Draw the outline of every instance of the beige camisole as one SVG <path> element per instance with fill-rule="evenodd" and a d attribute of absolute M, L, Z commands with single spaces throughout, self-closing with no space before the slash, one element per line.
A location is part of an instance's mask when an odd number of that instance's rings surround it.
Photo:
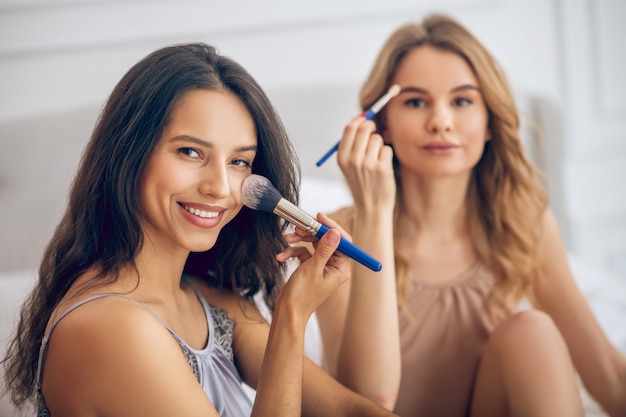
<path fill-rule="evenodd" d="M 476 263 L 460 276 L 441 285 L 424 283 L 414 278 L 407 286 L 407 306 L 410 313 L 401 311 L 399 320 L 401 340 L 402 374 L 400 389 L 395 411 L 399 416 L 461 417 L 468 414 L 473 385 L 484 346 L 495 325 L 488 312 L 486 302 L 494 284 L 494 278 L 480 263 Z"/>

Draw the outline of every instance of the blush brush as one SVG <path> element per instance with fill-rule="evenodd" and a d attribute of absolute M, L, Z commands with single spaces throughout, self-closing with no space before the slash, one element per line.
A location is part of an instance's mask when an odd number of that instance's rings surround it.
<path fill-rule="evenodd" d="M 298 207 L 284 198 L 268 179 L 260 175 L 252 174 L 245 178 L 242 187 L 242 198 L 244 205 L 255 210 L 274 213 L 285 220 L 301 228 L 317 238 L 321 238 L 329 229 L 327 226 L 321 223 Z M 374 271 L 380 271 L 382 267 L 381 263 L 359 248 L 348 240 L 342 237 L 337 250 L 370 269 Z"/>

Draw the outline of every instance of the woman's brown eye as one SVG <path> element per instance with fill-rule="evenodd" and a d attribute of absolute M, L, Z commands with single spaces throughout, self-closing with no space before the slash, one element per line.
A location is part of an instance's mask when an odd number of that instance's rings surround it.
<path fill-rule="evenodd" d="M 412 107 L 424 107 L 426 103 L 425 102 L 423 99 L 418 98 L 414 98 L 406 101 L 406 105 Z"/>
<path fill-rule="evenodd" d="M 200 156 L 198 152 L 194 149 L 190 148 L 181 148 L 177 151 L 180 153 L 189 157 L 193 158 L 197 158 Z"/>

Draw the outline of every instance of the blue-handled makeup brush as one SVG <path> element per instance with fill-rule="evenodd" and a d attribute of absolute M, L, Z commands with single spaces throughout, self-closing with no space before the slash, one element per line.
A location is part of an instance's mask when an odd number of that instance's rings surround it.
<path fill-rule="evenodd" d="M 401 90 L 400 86 L 398 84 L 394 84 L 389 88 L 387 92 L 376 101 L 367 112 L 361 114 L 366 120 L 368 120 L 374 117 L 391 99 L 399 94 Z M 316 166 L 320 166 L 333 154 L 338 150 L 339 142 L 337 142 L 320 160 L 316 162 Z"/>
<path fill-rule="evenodd" d="M 255 210 L 268 212 L 272 212 L 285 220 L 302 228 L 319 239 L 323 235 L 330 229 L 328 227 L 320 223 L 314 218 L 292 203 L 284 199 L 268 179 L 260 175 L 252 174 L 245 178 L 242 185 L 242 198 L 244 205 Z M 370 269 L 374 271 L 380 271 L 382 268 L 382 264 L 350 242 L 342 237 L 337 250 L 346 255 Z"/>

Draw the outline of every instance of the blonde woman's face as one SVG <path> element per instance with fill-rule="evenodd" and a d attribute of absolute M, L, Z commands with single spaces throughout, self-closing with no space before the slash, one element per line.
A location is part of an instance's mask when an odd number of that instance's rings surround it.
<path fill-rule="evenodd" d="M 420 46 L 407 54 L 400 64 L 392 83 L 401 85 L 401 93 L 386 106 L 386 127 L 383 133 L 386 141 L 394 146 L 395 154 L 401 164 L 401 170 L 408 170 L 422 176 L 442 176 L 467 175 L 479 160 L 483 152 L 485 143 L 488 139 L 488 112 L 477 81 L 470 67 L 463 58 L 455 53 L 428 46 Z"/>

